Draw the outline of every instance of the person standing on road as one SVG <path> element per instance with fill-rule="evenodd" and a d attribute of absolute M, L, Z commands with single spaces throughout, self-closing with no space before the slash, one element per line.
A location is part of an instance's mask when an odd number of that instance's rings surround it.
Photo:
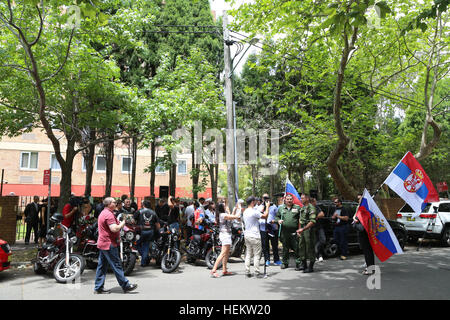
<path fill-rule="evenodd" d="M 260 219 L 260 232 L 261 236 L 262 248 L 266 266 L 270 266 L 270 244 L 272 247 L 274 259 L 274 264 L 281 265 L 281 261 L 279 261 L 278 244 L 278 231 L 277 224 L 273 223 L 275 219 L 276 213 L 278 210 L 277 206 L 272 204 L 269 208 L 269 215 L 267 219 Z M 271 199 L 267 193 L 262 196 L 264 203 L 258 206 L 258 210 L 263 213 L 265 210 L 265 203 Z"/>
<path fill-rule="evenodd" d="M 349 220 L 350 214 L 347 208 L 343 207 L 341 199 L 335 197 L 334 202 L 336 208 L 334 214 L 332 215 L 332 219 L 334 226 L 333 236 L 340 250 L 341 254 L 340 259 L 345 260 L 347 259 L 348 251 L 348 240 L 347 240 Z"/>
<path fill-rule="evenodd" d="M 141 233 L 140 238 L 138 242 L 138 250 L 141 256 L 141 267 L 147 266 L 150 262 L 148 257 L 150 246 L 150 242 L 154 240 L 158 230 L 160 229 L 160 223 L 155 211 L 152 210 L 150 201 L 144 200 L 143 204 L 143 208 L 135 212 L 134 219 L 141 228 Z"/>
<path fill-rule="evenodd" d="M 211 271 L 211 276 L 217 278 L 220 276 L 217 273 L 217 269 L 219 266 L 220 262 L 222 262 L 223 270 L 222 275 L 225 276 L 229 275 L 233 275 L 233 273 L 227 270 L 227 264 L 230 253 L 231 243 L 232 245 L 231 233 L 232 221 L 240 218 L 241 211 L 239 207 L 239 203 L 237 203 L 234 209 L 232 214 L 230 214 L 229 209 L 223 202 L 218 205 L 218 211 L 216 214 L 216 225 L 219 226 L 219 238 L 221 242 L 222 246 L 221 251 Z"/>
<path fill-rule="evenodd" d="M 38 234 L 39 226 L 39 215 L 40 209 L 39 200 L 39 196 L 34 196 L 33 198 L 33 202 L 29 203 L 26 207 L 24 211 L 25 221 L 27 226 L 26 229 L 25 244 L 28 245 L 30 240 L 32 230 L 34 233 L 34 243 L 37 244 L 38 242 L 38 238 L 39 232 Z"/>
<path fill-rule="evenodd" d="M 296 268 L 298 269 L 300 266 L 300 261 L 298 253 L 298 239 L 295 233 L 298 228 L 300 211 L 300 206 L 294 204 L 292 195 L 287 194 L 285 198 L 285 204 L 281 205 L 278 209 L 276 216 L 275 223 L 278 223 L 280 228 L 279 232 L 281 241 L 283 246 L 282 255 L 282 262 L 281 269 L 288 268 L 289 262 L 289 249 L 293 250 L 295 255 Z"/>
<path fill-rule="evenodd" d="M 368 269 L 371 266 L 375 265 L 375 259 L 373 250 L 369 240 L 368 235 L 366 231 L 355 214 L 353 218 L 353 225 L 357 232 L 358 241 L 360 245 L 360 247 L 363 252 L 365 260 L 366 268 L 362 273 L 365 275 L 370 275 L 374 272 L 369 272 Z M 359 205 L 362 198 L 362 194 L 358 194 L 358 199 Z"/>
<path fill-rule="evenodd" d="M 261 253 L 261 237 L 259 229 L 259 219 L 267 219 L 269 212 L 269 208 L 270 202 L 266 202 L 266 209 L 264 215 L 255 208 L 256 202 L 256 198 L 250 195 L 246 202 L 248 207 L 243 214 L 243 222 L 245 227 L 244 234 L 246 249 L 245 262 L 246 276 L 251 277 L 250 269 L 251 259 L 253 258 L 255 273 L 255 277 L 261 277 L 259 266 L 259 262 Z"/>
<path fill-rule="evenodd" d="M 125 224 L 125 220 L 119 223 L 119 222 L 114 215 L 114 210 L 116 206 L 116 202 L 113 197 L 108 197 L 103 200 L 104 208 L 98 219 L 98 237 L 97 246 L 99 250 L 98 266 L 97 267 L 95 281 L 94 294 L 99 294 L 110 293 L 110 290 L 106 290 L 104 287 L 108 265 L 110 265 L 122 290 L 126 293 L 134 290 L 137 288 L 137 284 L 131 284 L 125 276 L 123 271 L 122 264 L 119 255 L 118 247 L 120 236 L 120 231 Z"/>
<path fill-rule="evenodd" d="M 316 212 L 317 214 L 315 227 L 314 227 L 316 235 L 316 240 L 315 247 L 316 259 L 320 262 L 324 261 L 323 260 L 324 252 L 324 248 L 326 241 L 326 237 L 324 227 L 324 220 L 325 214 L 317 204 L 317 200 L 315 198 L 311 198 L 310 201 L 312 205 L 316 208 Z"/>
<path fill-rule="evenodd" d="M 305 273 L 313 272 L 313 267 L 315 260 L 315 233 L 313 228 L 316 222 L 316 208 L 310 203 L 310 199 L 309 195 L 303 194 L 301 196 L 301 201 L 303 205 L 300 209 L 299 228 L 296 232 L 299 237 L 299 257 L 302 262 L 302 268 L 296 268 L 296 270 L 301 270 Z M 307 266 L 307 260 L 311 261 L 310 262 L 309 266 Z"/>

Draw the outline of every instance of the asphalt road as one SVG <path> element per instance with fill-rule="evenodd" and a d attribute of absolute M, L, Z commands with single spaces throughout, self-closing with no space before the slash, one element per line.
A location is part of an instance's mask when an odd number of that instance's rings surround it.
<path fill-rule="evenodd" d="M 0 273 L 0 300 L 77 300 L 81 299 L 98 300 L 106 299 L 135 300 L 147 299 L 154 300 L 301 300 L 309 299 L 316 300 L 379 300 L 429 299 L 434 300 L 450 300 L 450 249 L 437 246 L 421 248 L 418 252 L 415 246 L 407 246 L 403 255 L 395 255 L 385 262 L 376 262 L 380 269 L 379 283 L 372 277 L 368 287 L 368 277 L 361 274 L 364 259 L 361 254 L 352 254 L 346 262 L 335 258 L 315 264 L 315 273 L 306 274 L 294 270 L 295 262 L 291 261 L 290 268 L 282 270 L 277 266 L 267 267 L 269 277 L 265 279 L 249 278 L 244 277 L 244 263 L 239 259 L 232 258 L 228 268 L 237 275 L 218 278 L 211 278 L 204 262 L 199 260 L 194 266 L 183 261 L 176 273 L 164 274 L 152 264 L 144 269 L 136 265 L 134 272 L 128 277 L 131 282 L 138 284 L 138 289 L 134 293 L 123 294 L 113 274 L 108 272 L 105 287 L 113 290 L 109 295 L 93 295 L 95 270 L 86 269 L 80 280 L 74 284 L 57 284 L 52 275 L 35 275 L 31 268 L 11 269 Z"/>

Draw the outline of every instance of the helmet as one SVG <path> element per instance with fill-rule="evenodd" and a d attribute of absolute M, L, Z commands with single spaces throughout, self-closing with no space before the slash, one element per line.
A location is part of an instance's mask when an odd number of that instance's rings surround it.
<path fill-rule="evenodd" d="M 54 213 L 50 219 L 51 221 L 55 223 L 59 223 L 63 221 L 64 218 L 62 213 L 55 213 L 55 215 Z"/>

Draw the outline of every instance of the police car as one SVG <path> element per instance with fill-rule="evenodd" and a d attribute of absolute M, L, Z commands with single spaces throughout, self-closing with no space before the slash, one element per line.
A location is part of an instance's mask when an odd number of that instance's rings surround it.
<path fill-rule="evenodd" d="M 438 239 L 445 246 L 450 246 L 450 200 L 443 200 L 427 204 L 420 215 L 416 217 L 413 217 L 413 211 L 409 205 L 405 204 L 399 211 L 397 215 L 397 221 L 404 224 L 408 234 L 409 241 L 416 242 L 419 238 Z"/>

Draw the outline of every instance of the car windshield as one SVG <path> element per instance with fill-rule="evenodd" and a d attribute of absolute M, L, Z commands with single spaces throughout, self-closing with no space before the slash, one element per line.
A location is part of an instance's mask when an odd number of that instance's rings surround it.
<path fill-rule="evenodd" d="M 407 204 L 405 204 L 400 210 L 399 212 L 406 213 L 410 213 L 415 211 Z M 429 209 L 431 205 L 429 202 L 422 211 L 422 213 L 424 213 L 428 212 Z"/>

